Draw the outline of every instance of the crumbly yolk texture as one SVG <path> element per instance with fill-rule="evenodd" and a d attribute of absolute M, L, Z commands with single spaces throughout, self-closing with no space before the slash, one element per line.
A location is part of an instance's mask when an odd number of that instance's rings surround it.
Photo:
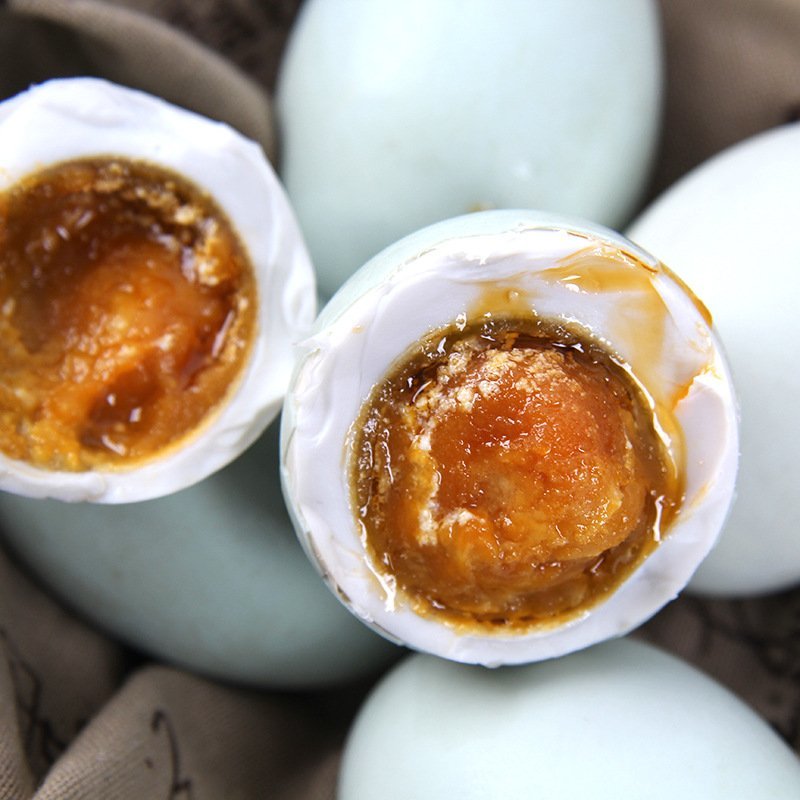
<path fill-rule="evenodd" d="M 481 625 L 523 627 L 561 619 L 595 603 L 652 549 L 675 504 L 676 483 L 642 399 L 612 360 L 594 348 L 563 336 L 555 337 L 486 328 L 455 339 L 443 349 L 441 336 L 436 356 L 419 356 L 377 390 L 365 412 L 355 450 L 355 501 L 373 562 L 419 610 Z"/>
<path fill-rule="evenodd" d="M 240 374 L 255 330 L 256 308 L 254 280 L 248 258 L 229 222 L 211 199 L 185 179 L 152 165 L 117 158 L 66 162 L 29 177 L 0 195 L 0 451 L 44 469 L 77 471 L 128 466 L 156 456 L 200 426 L 221 403 Z"/>

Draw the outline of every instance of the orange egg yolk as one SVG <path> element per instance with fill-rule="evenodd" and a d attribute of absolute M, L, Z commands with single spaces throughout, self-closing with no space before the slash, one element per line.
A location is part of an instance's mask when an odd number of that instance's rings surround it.
<path fill-rule="evenodd" d="M 212 199 L 182 177 L 151 165 L 120 159 L 68 161 L 33 175 L 0 195 L 0 452 L 41 468 L 79 471 L 98 467 L 114 468 L 147 460 L 187 437 L 217 409 L 241 373 L 256 327 L 256 297 L 251 265 L 231 225 Z"/>
<path fill-rule="evenodd" d="M 678 488 L 674 470 L 656 433 L 645 399 L 622 368 L 599 347 L 551 326 L 509 321 L 485 324 L 464 332 L 440 332 L 374 391 L 357 426 L 353 464 L 354 503 L 374 566 L 395 584 L 400 595 L 420 611 L 444 616 L 453 622 L 506 627 L 526 627 L 558 621 L 592 605 L 613 588 L 654 547 L 677 504 Z"/>

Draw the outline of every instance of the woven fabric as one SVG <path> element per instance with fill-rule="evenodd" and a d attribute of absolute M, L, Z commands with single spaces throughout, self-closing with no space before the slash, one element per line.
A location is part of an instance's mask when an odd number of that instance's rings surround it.
<path fill-rule="evenodd" d="M 9 0 L 0 32 L 3 64 L 11 68 L 0 79 L 0 95 L 12 94 L 33 82 L 56 76 L 94 75 L 149 92 L 210 117 L 228 122 L 246 135 L 260 143 L 271 158 L 275 151 L 274 128 L 269 101 L 262 87 L 227 59 L 181 31 L 135 9 L 89 0 Z"/>
<path fill-rule="evenodd" d="M 369 686 L 291 694 L 227 686 L 151 660 L 79 619 L 0 547 L 0 800 L 109 800 L 267 798 L 282 800 L 332 800 L 345 733 Z M 238 127 L 274 154 L 275 144 L 269 101 L 283 45 L 298 8 L 299 0 L 130 0 L 110 2 L 83 0 L 9 0 L 0 6 L 0 96 L 8 96 L 33 82 L 58 75 L 95 74 L 150 91 Z M 662 0 L 667 80 L 662 140 L 650 190 L 650 197 L 714 153 L 755 133 L 800 116 L 800 1 L 790 0 Z M 800 754 L 800 589 L 765 598 L 718 600 L 681 596 L 636 634 L 691 661 L 728 686 L 767 720 Z"/>

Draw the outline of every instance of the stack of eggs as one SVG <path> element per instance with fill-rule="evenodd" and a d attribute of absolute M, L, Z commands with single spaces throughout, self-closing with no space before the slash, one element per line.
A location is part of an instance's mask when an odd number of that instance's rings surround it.
<path fill-rule="evenodd" d="M 765 293 L 791 284 L 788 197 L 800 178 L 797 128 L 778 131 L 728 152 L 671 191 L 621 235 L 644 194 L 659 130 L 662 84 L 659 19 L 653 4 L 634 0 L 507 3 L 502 14 L 488 2 L 352 2 L 306 0 L 286 51 L 277 92 L 285 192 L 259 148 L 229 128 L 134 91 L 90 78 L 48 82 L 0 105 L 0 177 L 3 370 L 0 445 L 0 521 L 7 544 L 72 605 L 116 635 L 149 653 L 210 676 L 265 687 L 310 689 L 376 673 L 409 647 L 417 651 L 383 678 L 360 714 L 346 748 L 340 798 L 534 797 L 633 796 L 791 797 L 800 785 L 800 765 L 783 743 L 733 696 L 675 658 L 624 638 L 690 584 L 699 591 L 741 593 L 782 588 L 800 579 L 800 550 L 786 540 L 796 523 L 790 447 L 778 428 L 796 384 L 742 321 L 769 305 L 782 340 L 792 335 L 791 299 Z M 743 307 L 736 288 L 766 258 L 777 279 L 750 287 Z M 741 374 L 742 468 L 732 512 L 739 449 L 738 412 L 731 373 Z M 757 543 L 750 531 L 771 514 L 776 517 Z M 756 423 L 753 411 L 769 403 L 774 410 Z M 318 287 L 325 306 L 314 320 Z"/>

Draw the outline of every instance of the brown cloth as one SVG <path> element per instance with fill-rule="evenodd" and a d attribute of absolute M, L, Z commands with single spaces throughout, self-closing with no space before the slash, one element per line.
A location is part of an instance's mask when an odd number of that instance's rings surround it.
<path fill-rule="evenodd" d="M 183 32 L 152 17 L 114 4 L 87 0 L 8 0 L 5 12 L 0 1 L 0 97 L 9 96 L 47 78 L 87 75 L 96 76 L 146 91 L 215 119 L 226 121 L 251 138 L 259 142 L 271 158 L 275 153 L 274 126 L 266 90 L 220 54 L 204 46 Z"/>
<path fill-rule="evenodd" d="M 266 798 L 281 800 L 329 800 L 334 797 L 339 754 L 350 722 L 369 686 L 359 685 L 305 693 L 246 690 L 209 681 L 131 651 L 66 611 L 0 547 L 0 800 L 110 800 Z M 0 96 L 8 96 L 32 82 L 59 75 L 93 74 L 148 90 L 236 126 L 274 150 L 268 95 L 273 88 L 281 50 L 300 3 L 296 0 L 129 0 L 103 3 L 85 0 L 18 0 L 0 8 Z M 668 78 L 663 135 L 651 196 L 712 154 L 755 133 L 800 116 L 800 0 L 662 0 Z M 769 597 L 726 599 L 681 596 L 635 634 L 684 657 L 724 683 L 767 720 L 800 754 L 800 588 Z"/>

